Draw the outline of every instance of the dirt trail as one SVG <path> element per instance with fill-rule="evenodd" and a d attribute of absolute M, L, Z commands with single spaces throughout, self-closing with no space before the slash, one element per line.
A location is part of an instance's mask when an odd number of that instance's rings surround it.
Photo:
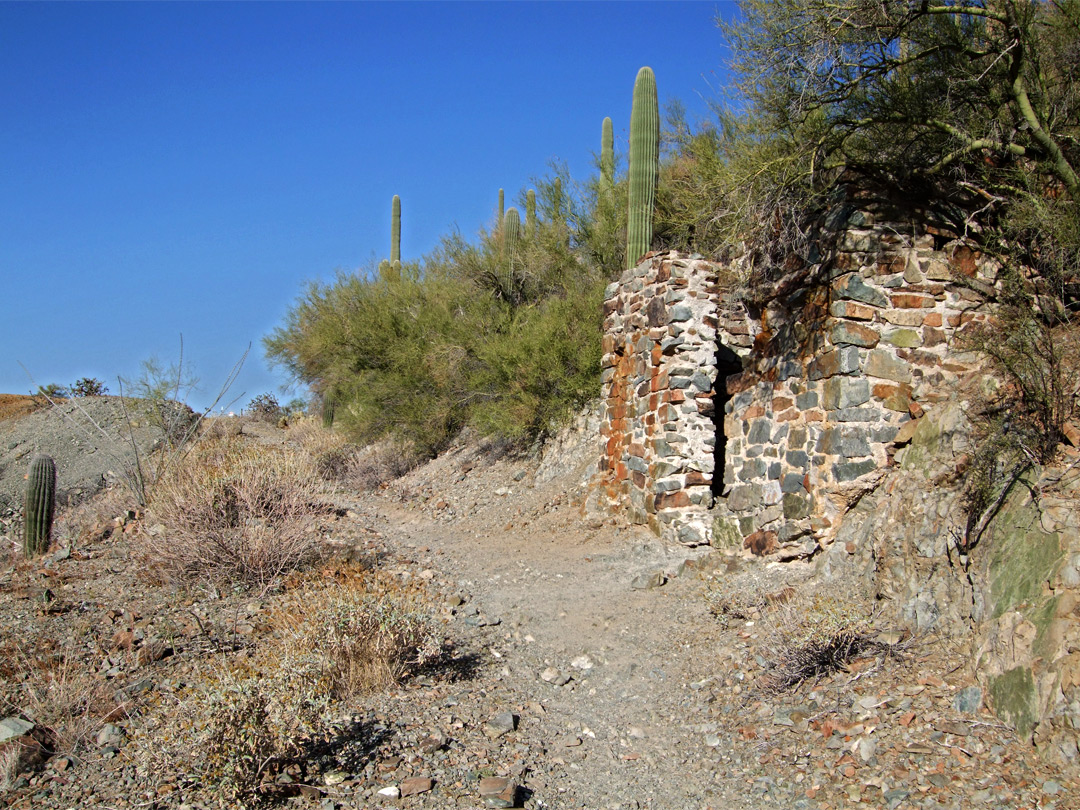
<path fill-rule="evenodd" d="M 717 750 L 707 744 L 708 691 L 700 686 L 715 673 L 715 660 L 703 656 L 703 636 L 710 626 L 699 572 L 682 567 L 687 559 L 701 558 L 704 552 L 664 546 L 646 530 L 585 519 L 565 491 L 575 483 L 564 474 L 547 483 L 535 481 L 536 469 L 506 461 L 461 475 L 470 462 L 452 454 L 397 485 L 398 498 L 354 500 L 350 506 L 396 550 L 408 556 L 449 595 L 465 597 L 449 627 L 461 649 L 477 649 L 483 662 L 477 681 L 454 711 L 478 719 L 507 710 L 519 715 L 518 729 L 502 739 L 510 750 L 492 753 L 493 765 L 518 776 L 526 806 L 550 808 L 732 808 L 764 806 L 760 798 L 750 802 L 744 785 L 717 776 Z M 659 575 L 665 584 L 645 588 Z"/>

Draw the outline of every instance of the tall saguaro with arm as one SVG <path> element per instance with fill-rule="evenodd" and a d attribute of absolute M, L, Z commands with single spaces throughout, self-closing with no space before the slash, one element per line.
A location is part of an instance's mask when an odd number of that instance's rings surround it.
<path fill-rule="evenodd" d="M 646 66 L 640 69 L 635 82 L 632 107 L 630 129 L 627 266 L 632 268 L 649 249 L 652 237 L 653 213 L 659 165 L 659 113 L 655 77 L 651 68 Z"/>

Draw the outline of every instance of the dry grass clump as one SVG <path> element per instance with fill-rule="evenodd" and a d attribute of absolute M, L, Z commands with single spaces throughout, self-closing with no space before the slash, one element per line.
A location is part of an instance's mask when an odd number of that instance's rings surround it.
<path fill-rule="evenodd" d="M 90 665 L 80 660 L 73 648 L 43 637 L 31 640 L 6 638 L 0 646 L 0 716 L 19 716 L 35 724 L 29 734 L 0 748 L 0 781 L 12 779 L 21 771 L 35 768 L 55 754 L 81 754 L 103 724 L 124 714 L 124 707 L 118 705 L 107 683 L 95 674 Z"/>
<path fill-rule="evenodd" d="M 765 691 L 775 693 L 794 689 L 805 681 L 819 678 L 845 669 L 856 659 L 893 651 L 889 645 L 878 641 L 874 625 L 876 614 L 872 600 L 856 589 L 833 584 L 827 591 L 816 590 L 811 582 L 769 589 L 765 583 L 740 579 L 733 581 L 715 581 L 707 594 L 710 608 L 725 627 L 735 621 L 752 621 L 757 628 L 755 653 L 768 663 L 768 671 L 762 682 Z"/>
<path fill-rule="evenodd" d="M 416 467 L 420 460 L 414 448 L 402 442 L 385 440 L 363 448 L 351 443 L 340 433 L 322 426 L 321 420 L 308 416 L 290 426 L 290 436 L 311 458 L 317 472 L 324 480 L 360 490 L 372 491 L 400 477 Z"/>
<path fill-rule="evenodd" d="M 141 537 L 141 546 L 151 566 L 168 580 L 189 584 L 209 581 L 216 584 L 267 589 L 284 574 L 317 559 L 321 555 L 316 521 L 326 510 L 319 497 L 319 480 L 306 457 L 283 448 L 249 443 L 237 436 L 201 441 L 159 485 L 149 509 L 160 527 L 151 526 Z"/>
<path fill-rule="evenodd" d="M 343 702 L 356 695 L 392 685 L 442 651 L 432 606 L 424 593 L 404 590 L 391 583 L 376 583 L 373 576 L 357 576 L 338 582 L 306 582 L 283 596 L 272 618 L 273 633 L 261 641 L 246 659 L 233 659 L 227 668 L 209 666 L 188 681 L 190 686 L 163 718 L 171 729 L 156 728 L 141 750 L 147 768 L 156 769 L 154 762 L 183 770 L 208 789 L 229 806 L 247 806 L 277 792 L 276 776 L 300 765 L 337 734 L 331 721 L 341 716 Z"/>
<path fill-rule="evenodd" d="M 290 668 L 297 669 L 299 664 L 315 665 L 319 681 L 324 682 L 337 698 L 344 699 L 398 683 L 417 668 L 436 658 L 441 652 L 440 638 L 430 608 L 421 595 L 387 591 L 381 588 L 370 590 L 336 584 L 311 586 L 291 593 L 287 603 L 277 616 L 276 625 L 284 640 L 284 656 L 294 662 Z"/>
<path fill-rule="evenodd" d="M 103 491 L 94 497 L 73 507 L 60 511 L 54 527 L 54 536 L 60 545 L 71 547 L 89 546 L 106 540 L 118 531 L 123 531 L 124 527 L 138 515 L 139 511 L 130 492 L 124 487 L 113 487 Z"/>
<path fill-rule="evenodd" d="M 768 690 L 780 692 L 795 688 L 804 681 L 846 670 L 848 664 L 858 658 L 884 651 L 888 646 L 875 640 L 877 633 L 873 631 L 874 613 L 872 601 L 856 593 L 846 593 L 837 587 L 825 592 L 811 591 L 805 587 L 792 592 L 788 599 L 776 603 L 766 612 L 763 656 L 775 666 L 767 677 L 765 685 Z"/>

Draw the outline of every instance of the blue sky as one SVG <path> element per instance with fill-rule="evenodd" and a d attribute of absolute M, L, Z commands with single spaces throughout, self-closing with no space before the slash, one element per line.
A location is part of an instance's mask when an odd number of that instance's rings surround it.
<path fill-rule="evenodd" d="M 389 253 L 391 198 L 402 196 L 402 258 L 419 258 L 456 226 L 469 239 L 491 221 L 501 186 L 509 203 L 556 159 L 565 162 L 576 179 L 590 174 L 604 116 L 613 118 L 617 150 L 625 152 L 633 80 L 642 64 L 654 68 L 662 107 L 672 97 L 684 103 L 691 119 L 708 115 L 707 104 L 722 84 L 723 41 L 713 18 L 734 12 L 733 2 L 475 3 L 0 3 L 0 274 L 7 303 L 0 325 L 0 393 L 25 393 L 33 388 L 19 362 L 42 384 L 97 376 L 115 393 L 117 376 L 134 376 L 148 356 L 175 362 L 181 343 L 203 385 L 190 402 L 204 408 L 250 341 L 253 347 L 233 393 L 240 405 L 269 390 L 285 402 L 285 374 L 267 367 L 259 340 L 280 323 L 308 280 L 332 278 L 337 269 L 356 270 Z"/>

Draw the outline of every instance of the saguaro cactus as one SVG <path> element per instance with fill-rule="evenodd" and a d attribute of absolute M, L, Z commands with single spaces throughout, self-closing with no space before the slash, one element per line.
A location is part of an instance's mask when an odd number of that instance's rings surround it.
<path fill-rule="evenodd" d="M 505 213 L 503 221 L 503 225 L 504 237 L 508 262 L 512 262 L 519 243 L 521 232 L 519 211 L 514 207 L 510 207 Z"/>
<path fill-rule="evenodd" d="M 505 204 L 504 188 L 500 188 L 498 192 L 498 207 L 497 211 L 498 215 L 498 223 L 502 223 L 504 218 Z"/>
<path fill-rule="evenodd" d="M 537 232 L 537 220 L 536 193 L 534 189 L 529 189 L 526 196 L 526 236 L 531 239 L 535 239 Z"/>
<path fill-rule="evenodd" d="M 627 257 L 628 267 L 632 267 L 649 249 L 652 237 L 653 212 L 659 164 L 659 117 L 656 84 L 652 69 L 646 66 L 640 69 L 635 82 L 630 127 L 629 178 Z"/>
<path fill-rule="evenodd" d="M 56 486 L 56 468 L 53 459 L 40 454 L 33 459 L 29 472 L 25 503 L 24 524 L 24 552 L 29 557 L 38 556 L 47 550 L 50 540 L 55 506 Z"/>
<path fill-rule="evenodd" d="M 390 261 L 392 266 L 396 262 L 400 262 L 401 230 L 401 204 L 399 195 L 394 195 L 392 202 L 392 236 Z"/>
<path fill-rule="evenodd" d="M 337 396 L 332 390 L 323 394 L 321 405 L 321 417 L 323 426 L 330 429 L 334 424 Z"/>
<path fill-rule="evenodd" d="M 506 300 L 515 301 L 515 292 L 514 261 L 519 246 L 521 234 L 521 226 L 519 212 L 515 207 L 510 207 L 505 213 L 502 223 L 502 232 L 506 270 L 505 280 L 503 284 L 503 290 Z"/>
<path fill-rule="evenodd" d="M 601 153 L 600 158 L 600 185 L 601 193 L 608 198 L 613 193 L 614 181 L 614 148 L 613 125 L 610 117 L 604 117 L 602 124 Z"/>

